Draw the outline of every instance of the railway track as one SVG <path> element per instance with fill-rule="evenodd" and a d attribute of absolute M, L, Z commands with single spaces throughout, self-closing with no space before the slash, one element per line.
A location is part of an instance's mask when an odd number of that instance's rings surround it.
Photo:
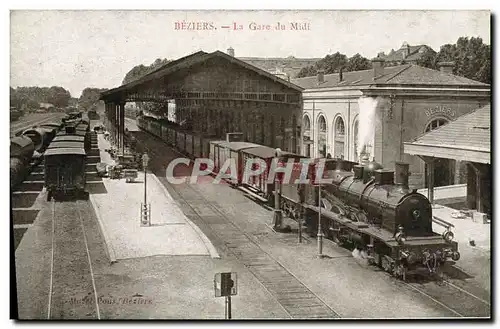
<path fill-rule="evenodd" d="M 280 302 L 280 291 L 293 294 L 284 296 L 282 305 L 292 318 L 299 318 L 308 312 L 301 312 L 300 308 L 307 308 L 307 302 L 311 303 L 311 310 L 316 308 L 318 317 L 338 317 L 337 313 L 330 309 L 334 316 L 327 315 L 319 302 L 307 293 L 307 288 L 296 279 L 300 285 L 295 285 L 294 277 L 269 255 L 264 253 L 251 237 L 241 232 L 224 214 L 192 187 L 188 184 L 172 186 L 169 190 L 175 191 L 187 206 L 203 221 L 203 214 L 190 205 L 194 201 L 197 205 L 203 199 L 203 206 L 210 209 L 223 219 L 223 223 L 217 225 L 217 230 L 213 230 L 215 235 L 224 241 L 228 247 Z M 421 282 L 406 282 L 390 277 L 386 272 L 373 272 L 379 275 L 384 275 L 402 290 L 417 294 L 435 304 L 446 312 L 448 317 L 472 318 L 489 318 L 491 314 L 491 306 L 489 301 L 467 290 L 467 284 L 463 287 L 459 287 L 449 280 L 445 280 Z M 173 159 L 165 159 L 165 154 L 159 154 L 155 150 L 165 146 L 166 144 L 153 135 L 147 134 L 147 140 L 154 141 L 145 147 L 156 159 L 163 159 L 168 162 Z M 295 304 L 291 301 L 295 299 Z"/>
<path fill-rule="evenodd" d="M 313 293 L 299 280 L 271 256 L 262 250 L 255 240 L 249 235 L 246 234 L 238 227 L 222 212 L 214 205 L 206 200 L 205 197 L 188 184 L 181 187 L 173 187 L 178 196 L 203 220 L 203 214 L 206 210 L 202 211 L 190 206 L 194 201 L 198 205 L 213 211 L 222 221 L 215 225 L 217 229 L 213 231 L 224 243 L 240 262 L 244 264 L 249 270 L 276 299 L 291 317 L 297 319 L 320 318 L 340 318 L 339 314 L 327 305 Z"/>
<path fill-rule="evenodd" d="M 247 234 L 220 210 L 190 185 L 169 186 L 182 201 L 183 208 L 189 207 L 191 213 L 206 224 L 213 222 L 213 213 L 219 219 L 210 230 L 223 242 L 228 249 L 260 282 L 275 298 L 290 317 L 296 319 L 327 318 L 340 318 L 339 314 L 308 289 L 305 285 L 271 256 L 262 250 L 255 239 Z M 165 156 L 157 153 L 154 147 L 146 147 L 149 153 L 155 161 L 168 161 Z M 160 180 L 165 178 L 160 176 Z M 193 208 L 193 204 L 198 205 Z"/>
<path fill-rule="evenodd" d="M 42 118 L 31 119 L 26 121 L 16 122 L 16 124 L 11 124 L 10 127 L 10 133 L 11 137 L 15 136 L 15 134 L 19 132 L 40 124 L 53 121 L 54 120 L 62 118 L 65 115 L 61 113 L 56 113 L 58 114 L 53 114 L 48 117 Z"/>
<path fill-rule="evenodd" d="M 456 285 L 447 279 L 437 279 L 421 281 L 417 280 L 406 282 L 398 280 L 394 280 L 394 284 L 414 291 L 432 301 L 444 309 L 449 312 L 449 317 L 472 318 L 482 318 L 487 319 L 491 317 L 491 304 L 486 300 L 463 288 Z"/>
<path fill-rule="evenodd" d="M 100 314 L 92 264 L 84 222 L 89 219 L 85 214 L 89 212 L 88 201 L 76 201 L 59 203 L 52 201 L 52 239 L 50 271 L 50 281 L 47 305 L 47 319 L 100 319 Z"/>

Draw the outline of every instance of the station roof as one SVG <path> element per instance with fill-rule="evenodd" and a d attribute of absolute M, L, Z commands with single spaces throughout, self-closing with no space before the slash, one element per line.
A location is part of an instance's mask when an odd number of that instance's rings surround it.
<path fill-rule="evenodd" d="M 258 74 L 297 91 L 302 91 L 302 88 L 261 69 L 247 63 L 243 61 L 220 51 L 216 51 L 211 53 L 207 53 L 203 51 L 199 51 L 197 52 L 170 62 L 149 73 L 141 78 L 119 87 L 108 90 L 102 93 L 100 99 L 104 99 L 139 86 L 151 81 L 157 80 L 181 70 L 188 68 L 194 65 L 202 63 L 212 58 L 218 57 L 252 71 Z"/>
<path fill-rule="evenodd" d="M 341 87 L 350 87 L 376 85 L 402 85 L 451 86 L 456 87 L 461 86 L 468 87 L 489 88 L 490 85 L 462 77 L 412 64 L 405 64 L 396 66 L 384 67 L 384 73 L 374 79 L 373 69 L 367 70 L 344 72 L 342 81 L 339 81 L 339 73 L 336 73 L 324 75 L 324 82 L 318 84 L 318 77 L 315 76 L 293 79 L 290 81 L 305 89 L 315 89 Z"/>
<path fill-rule="evenodd" d="M 409 154 L 435 157 L 490 164 L 491 140 L 491 106 L 487 105 L 470 113 L 466 114 L 447 124 L 420 136 L 410 142 L 404 142 L 404 151 Z"/>
<path fill-rule="evenodd" d="M 78 155 L 85 156 L 86 154 L 85 150 L 82 148 L 56 148 L 52 149 L 49 149 L 45 151 L 44 155 L 45 157 L 49 156 L 64 155 Z"/>

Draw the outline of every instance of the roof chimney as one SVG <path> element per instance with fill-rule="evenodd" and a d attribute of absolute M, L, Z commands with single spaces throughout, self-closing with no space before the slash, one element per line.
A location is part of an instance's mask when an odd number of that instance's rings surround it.
<path fill-rule="evenodd" d="M 455 63 L 453 62 L 440 62 L 437 64 L 441 72 L 447 73 L 449 74 L 453 74 L 453 69 L 455 65 Z"/>
<path fill-rule="evenodd" d="M 343 80 L 343 67 L 341 67 L 339 71 L 339 82 L 342 82 Z"/>
<path fill-rule="evenodd" d="M 384 74 L 384 70 L 385 60 L 382 58 L 378 57 L 371 59 L 373 70 L 373 78 L 374 80 Z"/>
<path fill-rule="evenodd" d="M 230 46 L 227 50 L 228 55 L 229 55 L 233 57 L 235 56 L 235 53 L 233 48 L 231 47 Z"/>
<path fill-rule="evenodd" d="M 324 82 L 324 71 L 322 70 L 318 70 L 317 73 L 317 78 L 318 84 L 320 84 Z"/>
<path fill-rule="evenodd" d="M 403 59 L 406 59 L 410 54 L 410 48 L 409 44 L 405 41 L 402 46 L 401 49 L 403 50 L 402 53 Z"/>

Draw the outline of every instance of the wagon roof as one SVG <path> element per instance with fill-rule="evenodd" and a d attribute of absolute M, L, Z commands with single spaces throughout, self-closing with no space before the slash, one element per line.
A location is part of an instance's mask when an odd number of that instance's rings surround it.
<path fill-rule="evenodd" d="M 274 158 L 275 156 L 276 149 L 266 146 L 256 146 L 258 147 L 254 147 L 246 149 L 243 152 L 263 159 Z M 291 157 L 302 158 L 306 158 L 303 156 L 292 153 L 284 151 L 282 151 L 280 156 L 287 158 Z"/>
<path fill-rule="evenodd" d="M 23 148 L 29 145 L 32 141 L 29 137 L 25 136 L 18 136 L 11 139 L 11 148 L 14 147 L 18 147 Z"/>
<path fill-rule="evenodd" d="M 52 141 L 52 142 L 71 141 L 76 141 L 83 142 L 85 138 L 83 137 L 85 136 L 71 135 L 59 135 L 61 136 L 56 136 Z"/>
<path fill-rule="evenodd" d="M 237 151 L 245 149 L 250 148 L 256 147 L 258 144 L 251 143 L 247 142 L 230 142 L 224 141 L 218 144 L 221 146 L 227 148 L 231 150 Z"/>
<path fill-rule="evenodd" d="M 64 155 L 80 155 L 85 156 L 86 154 L 85 150 L 82 148 L 56 148 L 54 149 L 48 149 L 44 154 L 45 157 L 49 156 Z"/>
<path fill-rule="evenodd" d="M 84 143 L 81 141 L 60 141 L 56 142 L 52 142 L 49 146 L 48 149 L 61 148 L 84 148 Z"/>
<path fill-rule="evenodd" d="M 38 126 L 39 127 L 35 127 L 27 129 L 23 132 L 23 134 L 30 133 L 34 133 L 32 132 L 39 133 L 45 133 L 50 132 L 54 129 L 48 127 L 44 127 Z"/>
<path fill-rule="evenodd" d="M 48 122 L 40 124 L 40 126 L 56 127 L 60 127 L 62 123 L 52 122 Z"/>
<path fill-rule="evenodd" d="M 66 133 L 66 131 L 61 131 L 57 133 L 57 136 L 85 136 L 86 132 L 82 130 L 75 130 L 75 132 L 70 134 Z"/>

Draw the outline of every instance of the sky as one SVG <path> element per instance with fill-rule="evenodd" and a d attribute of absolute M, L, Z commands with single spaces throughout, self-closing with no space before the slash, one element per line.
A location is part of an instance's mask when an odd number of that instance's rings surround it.
<path fill-rule="evenodd" d="M 369 58 L 375 57 L 379 52 L 399 49 L 405 40 L 411 45 L 426 44 L 438 52 L 441 45 L 455 42 L 460 36 L 481 37 L 485 43 L 490 44 L 490 11 L 484 11 L 332 11 L 180 11 L 117 11 L 35 11 L 13 10 L 10 16 L 10 83 L 11 87 L 26 86 L 61 86 L 69 90 L 73 97 L 79 97 L 85 87 L 110 88 L 119 86 L 126 73 L 137 64 L 149 65 L 157 58 L 176 59 L 200 50 L 208 52 L 218 50 L 225 51 L 230 47 L 234 48 L 236 57 L 310 57 L 319 58 L 338 51 L 349 57 L 357 53 Z M 182 22 L 211 24 L 217 29 L 196 31 L 176 29 Z M 272 30 L 250 30 L 250 23 L 261 25 L 270 25 Z M 308 29 L 300 31 L 291 29 L 291 23 L 304 23 Z M 234 24 L 243 27 L 239 30 L 223 28 Z M 286 30 L 275 30 L 278 23 L 284 26 Z M 189 28 L 194 24 L 183 24 Z"/>

